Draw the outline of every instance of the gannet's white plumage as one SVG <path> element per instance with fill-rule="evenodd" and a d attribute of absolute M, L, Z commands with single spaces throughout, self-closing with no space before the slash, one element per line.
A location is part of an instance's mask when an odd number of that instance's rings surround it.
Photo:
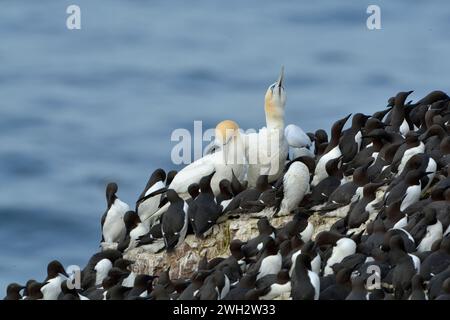
<path fill-rule="evenodd" d="M 248 163 L 247 178 L 249 186 L 255 186 L 257 178 L 263 174 L 269 174 L 269 183 L 279 178 L 282 173 L 288 153 L 288 145 L 284 133 L 284 110 L 286 99 L 286 95 L 283 87 L 284 69 L 282 68 L 278 81 L 269 87 L 265 95 L 265 104 L 266 126 L 261 129 L 256 133 L 250 133 L 245 135 L 245 150 L 246 158 Z"/>
<path fill-rule="evenodd" d="M 175 176 L 168 188 L 173 190 L 178 193 L 181 198 L 185 199 L 189 198 L 188 187 L 194 183 L 199 183 L 202 178 L 215 172 L 211 180 L 211 187 L 215 195 L 220 194 L 219 182 L 224 179 L 231 181 L 234 174 L 238 179 L 243 177 L 246 163 L 245 156 L 245 148 L 242 135 L 236 122 L 229 120 L 224 120 L 217 125 L 215 129 L 215 145 L 218 149 L 216 152 L 208 154 L 185 167 Z M 167 210 L 169 204 L 166 204 L 151 216 L 149 225 L 153 225 L 158 218 Z"/>
<path fill-rule="evenodd" d="M 285 132 L 285 137 L 289 147 L 289 153 L 290 159 L 294 159 L 303 156 L 308 156 L 314 158 L 315 156 L 313 151 L 311 150 L 312 142 L 308 135 L 303 131 L 300 127 L 293 124 L 289 124 L 285 129 L 284 134 Z"/>
<path fill-rule="evenodd" d="M 286 126 L 285 131 L 285 136 L 289 146 L 292 147 L 298 148 L 305 147 L 310 147 L 312 144 L 311 140 L 307 134 L 298 126 L 293 124 L 290 124 Z"/>
<path fill-rule="evenodd" d="M 242 177 L 245 163 L 245 158 L 243 141 L 236 122 L 229 120 L 224 120 L 217 125 L 215 131 L 215 145 L 220 149 L 215 152 L 207 155 L 199 159 L 181 170 L 175 177 L 169 186 L 169 189 L 173 189 L 182 197 L 187 194 L 189 185 L 193 183 L 198 183 L 202 177 L 209 175 L 214 171 L 216 171 L 211 181 L 211 188 L 216 196 L 220 191 L 219 184 L 222 179 L 227 179 L 231 181 L 232 177 L 232 170 L 237 177 Z"/>

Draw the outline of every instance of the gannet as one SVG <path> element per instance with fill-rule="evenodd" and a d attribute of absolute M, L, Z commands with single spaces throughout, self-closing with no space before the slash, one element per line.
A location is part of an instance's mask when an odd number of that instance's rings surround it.
<path fill-rule="evenodd" d="M 243 139 L 237 123 L 231 120 L 225 120 L 216 125 L 215 131 L 215 136 L 214 145 L 218 148 L 214 153 L 208 154 L 185 167 L 174 177 L 168 188 L 177 192 L 182 199 L 189 199 L 188 187 L 194 183 L 199 183 L 202 177 L 210 175 L 214 172 L 211 181 L 211 185 L 214 195 L 218 195 L 220 191 L 219 183 L 224 179 L 231 181 L 233 177 L 233 173 L 237 177 L 244 177 L 244 167 L 246 163 Z M 149 218 L 151 226 L 167 209 L 168 204 L 162 207 Z"/>
<path fill-rule="evenodd" d="M 269 174 L 269 183 L 279 178 L 283 171 L 285 162 L 288 154 L 288 145 L 284 133 L 284 109 L 286 101 L 286 95 L 283 87 L 284 71 L 282 67 L 278 81 L 271 85 L 267 90 L 265 96 L 265 104 L 266 126 L 260 129 L 258 133 L 249 133 L 245 135 L 245 153 L 248 164 L 247 173 L 247 178 L 249 186 L 255 186 L 257 178 L 263 174 Z"/>

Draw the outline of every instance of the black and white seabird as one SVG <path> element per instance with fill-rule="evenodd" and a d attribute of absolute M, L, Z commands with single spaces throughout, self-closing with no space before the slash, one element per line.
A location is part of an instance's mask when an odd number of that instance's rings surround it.
<path fill-rule="evenodd" d="M 351 115 L 350 113 L 348 116 L 342 119 L 335 122 L 332 127 L 332 133 L 330 142 L 325 150 L 323 155 L 319 159 L 316 166 L 313 179 L 311 183 L 312 186 L 316 186 L 319 182 L 328 176 L 325 169 L 326 163 L 330 160 L 338 157 L 342 155 L 339 145 L 339 141 L 342 133 L 342 130 L 346 122 Z"/>
<path fill-rule="evenodd" d="M 309 256 L 303 254 L 299 254 L 296 259 L 295 268 L 291 278 L 291 296 L 293 300 L 318 300 L 320 293 L 320 282 L 319 277 L 316 273 L 311 271 L 311 262 Z"/>
<path fill-rule="evenodd" d="M 188 218 L 187 205 L 185 201 L 179 197 L 177 193 L 173 190 L 169 189 L 166 194 L 170 205 L 166 212 L 162 215 L 161 228 L 166 248 L 166 250 L 170 251 L 183 242 L 186 235 L 187 230 L 188 226 Z"/>
<path fill-rule="evenodd" d="M 126 234 L 126 228 L 124 223 L 123 218 L 126 212 L 130 211 L 129 206 L 118 198 L 116 194 L 118 190 L 118 187 L 116 183 L 109 183 L 106 189 L 107 209 L 103 216 L 101 220 L 102 232 L 102 241 L 109 243 L 118 243 L 124 239 Z"/>
<path fill-rule="evenodd" d="M 20 285 L 16 283 L 12 283 L 8 285 L 6 291 L 6 295 L 4 298 L 4 300 L 21 300 L 22 298 L 20 291 L 21 291 L 27 287 Z"/>
<path fill-rule="evenodd" d="M 216 222 L 222 213 L 222 206 L 216 203 L 215 197 L 210 185 L 212 175 L 203 177 L 200 181 L 200 193 L 193 201 L 189 203 L 188 211 L 189 222 L 194 232 L 197 237 L 204 237 Z"/>
<path fill-rule="evenodd" d="M 136 212 L 139 216 L 140 220 L 148 227 L 154 223 L 151 218 L 161 205 L 162 200 L 164 196 L 164 193 L 167 189 L 166 184 L 165 186 L 166 174 L 163 169 L 158 169 L 153 172 L 148 181 L 146 186 L 136 202 Z M 176 173 L 177 172 L 173 172 L 170 177 L 172 181 Z"/>
<path fill-rule="evenodd" d="M 49 262 L 47 269 L 47 277 L 44 281 L 45 284 L 40 289 L 43 295 L 43 300 L 56 300 L 61 292 L 61 283 L 68 280 L 68 276 L 64 268 L 60 262 L 56 260 Z"/>

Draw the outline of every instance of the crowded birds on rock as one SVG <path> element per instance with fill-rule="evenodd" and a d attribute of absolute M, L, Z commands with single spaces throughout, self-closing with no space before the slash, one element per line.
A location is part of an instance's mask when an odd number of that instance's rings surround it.
<path fill-rule="evenodd" d="M 348 128 L 344 128 L 351 115 L 346 115 L 331 125 L 330 140 L 326 130 L 321 129 L 307 134 L 295 123 L 285 127 L 286 83 L 283 69 L 278 80 L 266 90 L 264 107 L 265 125 L 256 133 L 243 133 L 236 122 L 229 120 L 220 121 L 215 128 L 215 137 L 204 156 L 176 172 L 157 169 L 151 175 L 145 188 L 137 198 L 134 211 L 117 197 L 118 185 L 110 182 L 106 188 L 107 208 L 101 220 L 102 242 L 101 251 L 93 255 L 80 273 L 80 281 L 73 286 L 74 275 L 68 275 L 60 261 L 52 261 L 42 282 L 30 280 L 25 284 L 11 283 L 6 288 L 6 300 L 56 299 L 73 300 L 97 299 L 160 300 L 240 300 L 244 299 L 355 300 L 407 299 L 414 300 L 448 300 L 450 296 L 450 98 L 441 91 L 434 91 L 422 99 L 406 103 L 412 91 L 400 92 L 389 99 L 388 107 L 368 113 L 355 113 Z"/>

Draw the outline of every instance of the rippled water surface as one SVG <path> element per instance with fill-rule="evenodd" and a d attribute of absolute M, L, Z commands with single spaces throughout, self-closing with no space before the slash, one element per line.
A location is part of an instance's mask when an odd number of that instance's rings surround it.
<path fill-rule="evenodd" d="M 259 128 L 264 124 L 263 98 L 266 87 L 276 80 L 281 64 L 286 67 L 287 122 L 299 124 L 306 130 L 328 129 L 334 120 L 351 112 L 372 112 L 385 106 L 387 98 L 399 91 L 414 89 L 413 100 L 434 89 L 449 90 L 450 48 L 450 1 L 377 1 L 381 8 L 382 30 L 369 31 L 366 27 L 368 1 L 195 1 L 43 0 L 37 1 L 5 0 L 0 6 L 0 289 L 10 281 L 25 282 L 28 278 L 44 279 L 47 261 L 57 258 L 65 264 L 83 264 L 98 248 L 100 237 L 100 218 L 105 209 L 104 189 L 106 182 L 115 181 L 119 184 L 119 197 L 133 204 L 152 170 L 160 166 L 171 170 L 170 151 L 174 144 L 169 137 L 175 128 L 193 129 L 193 120 L 203 120 L 204 129 L 211 127 L 224 118 L 234 118 L 243 128 Z M 66 30 L 66 6 L 77 3 L 82 10 L 82 29 L 77 31 Z"/>

